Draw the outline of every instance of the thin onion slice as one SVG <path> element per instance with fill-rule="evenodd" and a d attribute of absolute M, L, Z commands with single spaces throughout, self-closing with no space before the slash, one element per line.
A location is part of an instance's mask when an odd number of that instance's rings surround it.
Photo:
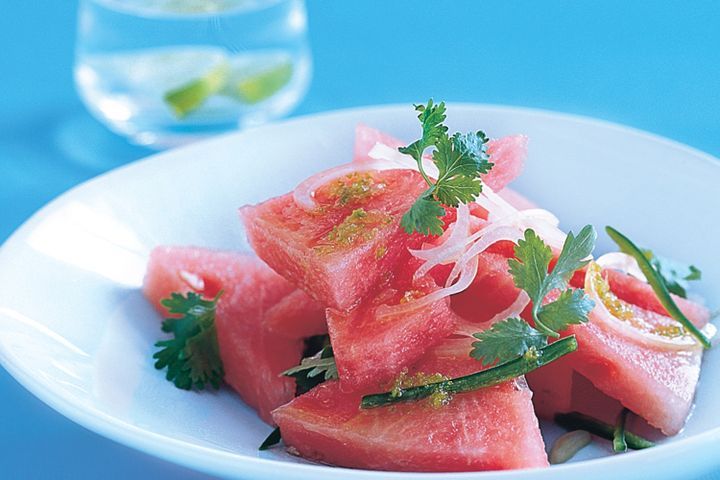
<path fill-rule="evenodd" d="M 690 351 L 703 348 L 690 334 L 672 338 L 649 332 L 642 331 L 628 323 L 614 316 L 607 308 L 597 292 L 592 276 L 588 273 L 585 280 L 585 293 L 595 302 L 595 306 L 590 315 L 590 321 L 604 325 L 612 329 L 620 335 L 626 338 L 631 338 L 647 347 L 665 350 L 680 351 Z M 715 334 L 715 327 L 711 324 L 707 324 L 702 331 L 711 335 Z"/>
<path fill-rule="evenodd" d="M 448 264 L 456 261 L 463 253 L 467 245 L 470 222 L 470 215 L 468 206 L 464 204 L 460 204 L 457 210 L 457 220 L 448 229 L 450 232 L 446 239 L 438 246 L 423 250 L 410 250 L 411 254 L 418 258 L 425 260 L 415 273 L 413 278 L 417 279 L 429 273 L 431 269 L 440 264 Z"/>
<path fill-rule="evenodd" d="M 376 312 L 377 318 L 400 315 L 423 308 L 452 295 L 462 292 L 469 287 L 477 274 L 478 264 L 478 259 L 475 257 L 464 265 L 457 281 L 453 284 L 432 292 L 416 300 L 391 306 L 382 305 L 377 308 Z"/>
<path fill-rule="evenodd" d="M 401 153 L 396 149 L 378 142 L 369 152 L 368 155 L 371 159 L 397 164 L 399 168 L 406 168 L 420 171 L 414 158 L 409 155 Z M 430 178 L 437 179 L 439 175 L 439 171 L 437 167 L 429 156 L 423 156 L 422 161 L 423 169 Z"/>
<path fill-rule="evenodd" d="M 478 255 L 497 242 L 505 240 L 515 242 L 521 237 L 522 231 L 518 228 L 514 226 L 492 224 L 480 231 L 483 233 L 458 260 L 455 265 L 448 278 L 446 286 L 452 283 L 464 269 L 464 267 L 471 259 L 475 259 Z"/>
<path fill-rule="evenodd" d="M 601 268 L 618 270 L 628 274 L 643 282 L 647 283 L 647 279 L 641 270 L 636 260 L 631 256 L 622 252 L 613 252 L 602 255 L 595 261 Z"/>

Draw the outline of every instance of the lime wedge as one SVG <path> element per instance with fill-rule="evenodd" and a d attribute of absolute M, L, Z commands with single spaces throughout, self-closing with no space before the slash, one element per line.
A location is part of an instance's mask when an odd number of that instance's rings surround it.
<path fill-rule="evenodd" d="M 240 100 L 248 104 L 255 104 L 272 96 L 285 86 L 291 79 L 293 71 L 293 64 L 287 61 L 239 80 L 230 85 L 230 92 Z"/>
<path fill-rule="evenodd" d="M 226 85 L 229 69 L 227 63 L 222 63 L 213 69 L 204 76 L 189 82 L 175 89 L 169 91 L 165 94 L 164 99 L 177 118 L 183 118 L 198 108 L 211 96 L 219 92 Z"/>

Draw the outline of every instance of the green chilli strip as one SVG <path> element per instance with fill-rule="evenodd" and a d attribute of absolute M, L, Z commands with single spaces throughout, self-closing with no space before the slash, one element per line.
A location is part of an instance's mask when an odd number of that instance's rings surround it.
<path fill-rule="evenodd" d="M 279 427 L 276 427 L 268 436 L 259 447 L 259 451 L 264 451 L 269 449 L 273 446 L 277 444 L 282 440 L 281 433 Z"/>
<path fill-rule="evenodd" d="M 619 415 L 614 429 L 613 436 L 613 448 L 614 452 L 619 453 L 623 453 L 627 451 L 628 447 L 626 437 L 626 423 L 629 410 L 625 408 L 623 408 Z"/>
<path fill-rule="evenodd" d="M 527 351 L 524 355 L 486 370 L 450 380 L 402 389 L 400 395 L 389 392 L 367 395 L 362 398 L 361 408 L 365 409 L 374 408 L 401 402 L 414 401 L 429 397 L 438 392 L 451 394 L 467 392 L 499 384 L 528 373 L 552 362 L 576 350 L 578 346 L 575 336 L 571 335 L 555 342 L 540 349 Z"/>
<path fill-rule="evenodd" d="M 613 441 L 615 437 L 615 426 L 608 424 L 586 415 L 575 412 L 560 414 L 555 415 L 555 422 L 567 430 L 583 430 L 608 440 Z M 631 449 L 637 450 L 654 447 L 654 443 L 638 435 L 625 431 L 624 436 L 627 447 Z"/>
<path fill-rule="evenodd" d="M 633 257 L 637 262 L 639 266 L 660 302 L 670 315 L 674 319 L 683 325 L 701 344 L 706 349 L 711 348 L 711 342 L 682 312 L 673 299 L 663 279 L 650 263 L 640 248 L 625 236 L 610 226 L 606 226 L 606 232 L 619 247 L 621 251 Z"/>

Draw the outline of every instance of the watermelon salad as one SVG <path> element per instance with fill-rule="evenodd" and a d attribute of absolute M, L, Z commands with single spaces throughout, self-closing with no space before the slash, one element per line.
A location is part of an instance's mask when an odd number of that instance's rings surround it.
<path fill-rule="evenodd" d="M 611 226 L 605 229 L 618 246 L 617 251 L 593 256 L 596 230 L 589 225 L 574 233 L 561 231 L 558 218 L 507 186 L 523 171 L 529 140 L 521 135 L 490 139 L 482 131 L 450 134 L 445 124 L 445 105 L 431 102 L 416 107 L 421 126 L 420 138 L 410 144 L 365 125 L 357 125 L 355 149 L 349 162 L 311 176 L 285 195 L 240 207 L 239 216 L 255 254 L 214 250 L 193 246 L 157 246 L 150 256 L 143 292 L 164 318 L 154 362 L 179 389 L 231 387 L 273 430 L 259 448 L 280 448 L 311 461 L 346 467 L 392 471 L 475 471 L 542 467 L 566 461 L 591 441 L 608 441 L 616 453 L 653 446 L 655 440 L 680 433 L 692 409 L 704 351 L 710 348 L 715 331 L 708 308 L 687 289 L 701 274 L 698 268 L 673 262 L 641 248 Z M 555 420 L 569 431 L 553 444 L 545 446 L 537 418 Z"/>

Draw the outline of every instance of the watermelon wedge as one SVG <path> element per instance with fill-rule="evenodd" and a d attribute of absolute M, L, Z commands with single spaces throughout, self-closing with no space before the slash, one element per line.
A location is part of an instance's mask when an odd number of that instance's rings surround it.
<path fill-rule="evenodd" d="M 450 309 L 447 297 L 429 304 L 414 306 L 425 296 L 440 288 L 429 276 L 413 281 L 414 268 L 408 268 L 396 273 L 389 285 L 377 292 L 373 299 L 365 302 L 349 313 L 328 308 L 327 319 L 329 332 L 342 388 L 349 391 L 371 386 L 377 388 L 396 377 L 405 369 L 417 361 L 432 347 L 453 332 L 456 318 Z M 404 305 L 408 306 L 401 313 L 391 313 L 387 311 Z"/>
<path fill-rule="evenodd" d="M 163 316 L 166 312 L 159 302 L 174 292 L 194 291 L 211 298 L 222 289 L 224 293 L 218 303 L 216 315 L 216 326 L 221 356 L 225 372 L 225 380 L 247 404 L 256 409 L 263 420 L 272 423 L 270 411 L 294 398 L 295 379 L 279 376 L 283 371 L 298 364 L 305 344 L 299 337 L 292 338 L 269 331 L 266 327 L 267 313 L 289 296 L 297 296 L 296 289 L 255 257 L 238 253 L 215 251 L 192 247 L 157 247 L 151 254 L 144 285 L 144 294 Z M 325 318 L 313 304 L 304 314 L 297 310 L 293 322 L 317 325 Z"/>
<path fill-rule="evenodd" d="M 649 285 L 624 273 L 613 270 L 602 270 L 602 277 L 607 279 L 610 292 L 602 296 L 613 302 L 610 310 L 596 305 L 587 324 L 570 327 L 569 332 L 576 335 L 579 345 L 578 351 L 546 368 L 540 369 L 528 375 L 528 381 L 535 393 L 539 414 L 546 416 L 571 408 L 572 375 L 575 371 L 587 378 L 598 390 L 615 399 L 667 435 L 677 434 L 682 428 L 690 411 L 699 376 L 702 350 L 698 345 L 678 346 L 668 342 L 648 342 L 642 332 L 652 328 L 659 332 L 672 332 L 677 323 L 666 315 Z M 679 306 L 695 325 L 702 326 L 708 322 L 710 314 L 704 307 L 683 299 L 676 299 Z M 591 291 L 591 274 L 586 275 L 586 291 Z M 621 311 L 625 320 L 615 318 Z"/>
<path fill-rule="evenodd" d="M 243 207 L 240 211 L 249 240 L 258 255 L 277 272 L 324 305 L 339 310 L 348 310 L 355 306 L 378 284 L 387 280 L 387 273 L 393 271 L 400 255 L 420 237 L 407 235 L 399 226 L 400 219 L 417 197 L 427 186 L 418 172 L 407 170 L 388 170 L 352 173 L 324 184 L 315 191 L 316 209 L 309 211 L 298 206 L 290 194 L 272 199 L 258 205 Z"/>
<path fill-rule="evenodd" d="M 269 332 L 292 339 L 301 339 L 327 333 L 327 328 L 325 308 L 301 290 L 296 289 L 265 311 L 265 326 Z"/>
<path fill-rule="evenodd" d="M 441 472 L 492 470 L 544 467 L 548 464 L 543 442 L 531 402 L 531 394 L 522 377 L 505 384 L 457 395 L 444 405 L 434 405 L 426 400 L 366 410 L 358 408 L 363 394 L 372 393 L 372 389 L 361 392 L 344 392 L 337 381 L 327 382 L 274 411 L 273 418 L 280 428 L 284 442 L 289 450 L 305 458 L 339 466 L 381 470 Z M 478 369 L 480 363 L 468 357 L 469 345 L 466 340 L 460 351 L 444 344 L 430 352 L 411 372 L 430 375 L 439 373 L 451 377 L 470 373 Z"/>

